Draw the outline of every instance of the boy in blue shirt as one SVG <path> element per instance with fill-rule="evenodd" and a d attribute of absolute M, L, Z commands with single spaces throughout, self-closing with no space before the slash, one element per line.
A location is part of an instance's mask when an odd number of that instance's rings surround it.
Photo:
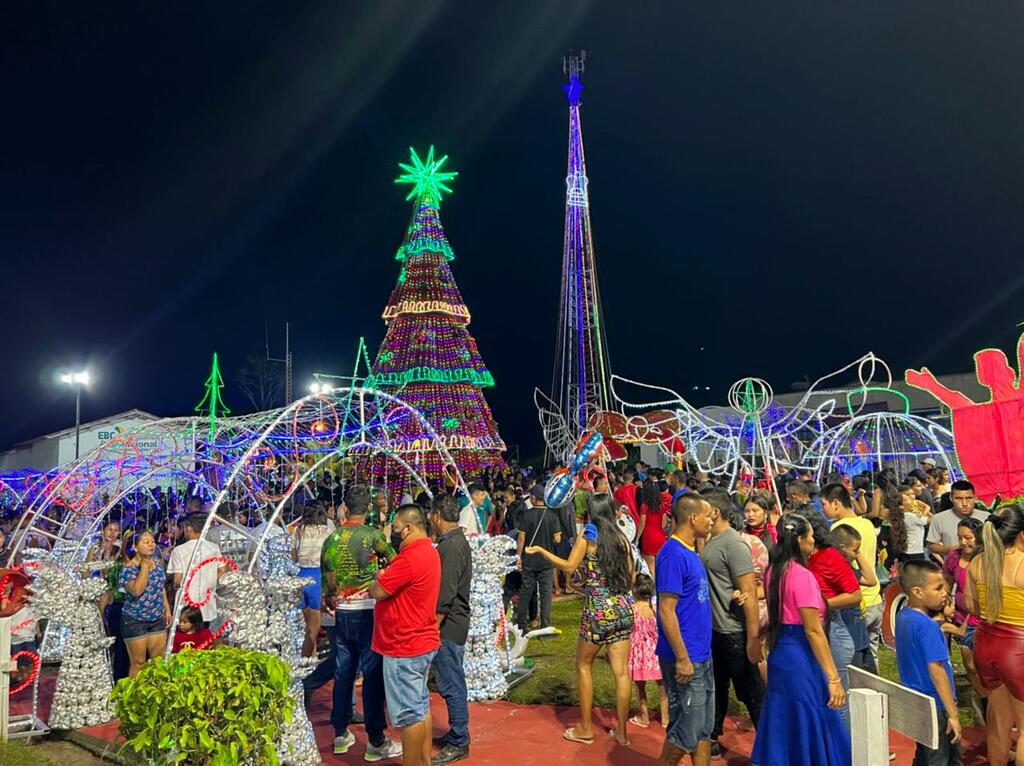
<path fill-rule="evenodd" d="M 934 750 L 918 742 L 913 766 L 961 766 L 959 741 L 962 732 L 956 704 L 952 670 L 945 641 L 938 623 L 932 618 L 946 605 L 947 595 L 945 579 L 941 568 L 937 563 L 926 560 L 912 560 L 904 563 L 899 579 L 900 585 L 907 598 L 907 606 L 896 615 L 895 630 L 897 663 L 901 684 L 936 699 L 940 732 L 938 748 Z"/>

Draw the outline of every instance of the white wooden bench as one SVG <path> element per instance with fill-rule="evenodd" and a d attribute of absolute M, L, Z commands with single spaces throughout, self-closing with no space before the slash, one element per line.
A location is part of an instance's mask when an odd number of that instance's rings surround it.
<path fill-rule="evenodd" d="M 940 732 L 935 700 L 931 697 L 852 666 L 848 666 L 850 692 L 849 696 L 852 748 L 852 766 L 877 766 L 888 763 L 890 728 L 933 749 L 938 748 Z"/>

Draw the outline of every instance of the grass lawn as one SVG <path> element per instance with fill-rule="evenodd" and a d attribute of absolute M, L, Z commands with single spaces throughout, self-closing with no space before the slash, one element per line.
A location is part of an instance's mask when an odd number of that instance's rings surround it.
<path fill-rule="evenodd" d="M 548 704 L 573 706 L 578 704 L 575 671 L 575 652 L 582 598 L 561 598 L 552 604 L 552 623 L 563 631 L 561 636 L 530 641 L 525 654 L 534 660 L 534 673 L 510 691 L 507 698 L 513 702 L 523 704 Z M 614 707 L 614 680 L 602 651 L 593 667 L 594 699 L 595 707 Z M 958 647 L 954 644 L 951 654 L 962 723 L 966 726 L 975 725 L 977 721 L 969 702 L 972 693 L 964 675 Z M 883 645 L 880 649 L 880 675 L 891 680 L 897 680 L 895 653 Z M 652 682 L 647 690 L 648 704 L 654 714 L 658 708 L 657 690 Z M 741 715 L 746 713 L 730 690 L 730 714 Z"/>
<path fill-rule="evenodd" d="M 15 741 L 9 742 L 0 742 L 0 763 L 4 766 L 53 766 L 53 762 L 31 747 Z"/>

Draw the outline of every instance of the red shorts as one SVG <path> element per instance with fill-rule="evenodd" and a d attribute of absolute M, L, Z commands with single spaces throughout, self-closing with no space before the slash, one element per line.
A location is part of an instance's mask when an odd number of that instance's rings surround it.
<path fill-rule="evenodd" d="M 1024 700 L 1024 628 L 1003 623 L 989 623 L 981 619 L 976 629 L 975 646 L 975 663 L 982 685 L 987 689 L 993 689 L 1005 683 L 1012 696 L 1018 700 Z"/>

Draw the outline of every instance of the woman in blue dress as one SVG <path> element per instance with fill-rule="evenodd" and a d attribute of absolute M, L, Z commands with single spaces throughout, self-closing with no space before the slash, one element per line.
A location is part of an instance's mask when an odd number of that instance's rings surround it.
<path fill-rule="evenodd" d="M 851 766 L 851 741 L 838 712 L 845 702 L 845 693 L 831 655 L 823 625 L 826 609 L 817 580 L 805 564 L 815 548 L 813 530 L 806 518 L 798 514 L 787 514 L 780 520 L 778 532 L 779 540 L 772 552 L 767 576 L 768 604 L 768 630 L 767 689 L 757 727 L 751 760 L 754 766 Z"/>

